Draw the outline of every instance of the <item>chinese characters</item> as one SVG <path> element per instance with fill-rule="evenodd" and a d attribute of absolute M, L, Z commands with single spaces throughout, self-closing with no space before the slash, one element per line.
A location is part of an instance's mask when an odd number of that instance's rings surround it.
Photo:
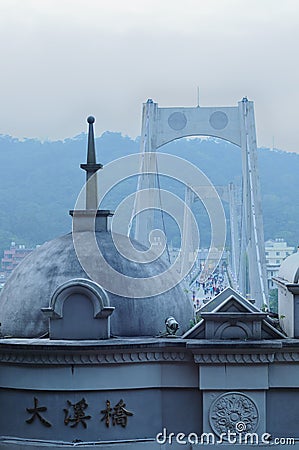
<path fill-rule="evenodd" d="M 116 405 L 112 410 L 111 405 L 111 404 L 109 400 L 106 401 L 106 409 L 102 410 L 101 412 L 103 415 L 101 421 L 105 421 L 106 426 L 109 427 L 110 425 L 110 419 L 112 419 L 112 422 L 113 426 L 118 425 L 122 426 L 124 429 L 127 425 L 127 421 L 129 416 L 133 416 L 133 413 L 125 409 L 126 405 L 123 401 L 122 398 Z"/>
<path fill-rule="evenodd" d="M 71 428 L 72 428 L 76 427 L 80 422 L 82 424 L 84 428 L 87 428 L 86 420 L 92 419 L 90 415 L 85 415 L 85 409 L 87 409 L 88 405 L 85 400 L 86 399 L 82 398 L 83 399 L 73 405 L 68 399 L 67 402 L 69 406 L 69 408 L 68 409 L 64 409 L 65 417 L 64 421 L 65 425 L 67 425 L 71 422 L 72 423 Z M 71 416 L 70 411 L 71 407 L 73 410 L 73 416 Z"/>
<path fill-rule="evenodd" d="M 118 403 L 112 406 L 110 400 L 106 400 L 106 408 L 100 411 L 102 415 L 101 422 L 104 422 L 108 429 L 112 423 L 113 426 L 120 426 L 125 429 L 129 418 L 135 414 L 127 409 L 126 406 L 122 398 Z M 89 414 L 85 414 L 88 408 L 88 404 L 84 397 L 80 401 L 73 403 L 69 400 L 67 400 L 67 408 L 63 408 L 64 416 L 64 423 L 67 427 L 69 424 L 71 428 L 76 428 L 80 423 L 86 430 L 88 422 L 93 417 Z M 45 419 L 41 413 L 47 412 L 47 406 L 38 406 L 39 400 L 34 396 L 34 408 L 26 408 L 27 412 L 31 414 L 30 418 L 25 421 L 29 424 L 31 424 L 37 419 L 44 427 L 52 427 L 52 424 Z"/>
<path fill-rule="evenodd" d="M 40 413 L 43 412 L 47 411 L 47 407 L 43 406 L 42 407 L 38 407 L 38 400 L 35 396 L 34 399 L 34 407 L 32 408 L 26 408 L 27 412 L 33 415 L 28 419 L 25 421 L 29 424 L 33 423 L 36 417 L 43 425 L 47 427 L 51 427 L 52 426 L 51 423 L 46 420 Z"/>

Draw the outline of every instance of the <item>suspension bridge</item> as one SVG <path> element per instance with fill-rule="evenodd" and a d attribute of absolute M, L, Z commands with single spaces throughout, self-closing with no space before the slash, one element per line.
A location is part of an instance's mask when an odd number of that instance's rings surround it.
<path fill-rule="evenodd" d="M 236 285 L 241 293 L 255 300 L 257 306 L 261 307 L 268 304 L 262 211 L 259 179 L 257 163 L 257 149 L 254 110 L 254 104 L 245 97 L 236 106 L 222 107 L 182 107 L 162 108 L 150 99 L 143 105 L 142 127 L 141 134 L 141 164 L 135 205 L 132 218 L 138 208 L 138 191 L 149 192 L 148 204 L 151 205 L 146 214 L 136 215 L 135 230 L 135 237 L 139 242 L 148 243 L 148 236 L 155 227 L 153 209 L 161 207 L 159 196 L 158 173 L 156 151 L 164 145 L 174 140 L 186 137 L 197 136 L 208 136 L 223 139 L 237 145 L 240 149 L 242 160 L 242 177 L 241 198 L 238 199 L 238 193 L 234 184 L 218 189 L 219 196 L 229 204 L 230 239 L 231 243 L 229 272 Z M 186 186 L 185 202 L 186 208 L 190 208 L 197 199 L 191 186 Z M 195 283 L 202 275 L 199 270 L 191 279 L 190 284 Z M 184 220 L 185 236 L 189 237 L 188 228 L 188 220 Z M 189 248 L 187 243 L 185 249 L 187 254 Z"/>

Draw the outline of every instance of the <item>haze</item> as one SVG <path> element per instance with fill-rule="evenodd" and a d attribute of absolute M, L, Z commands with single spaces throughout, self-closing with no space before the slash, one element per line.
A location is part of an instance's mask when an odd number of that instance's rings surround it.
<path fill-rule="evenodd" d="M 297 119 L 298 115 L 298 80 L 299 4 L 297 0 L 186 0 L 182 1 L 174 0 L 108 0 L 0 0 L 1 103 L 0 114 L 0 133 L 20 137 L 56 140 L 74 136 L 86 130 L 86 115 L 96 115 L 96 132 L 98 136 L 104 131 L 118 131 L 133 138 L 140 134 L 142 103 L 151 98 L 162 106 L 195 106 L 197 102 L 197 86 L 200 86 L 200 106 L 234 106 L 244 95 L 255 102 L 258 146 L 274 147 L 293 152 L 299 152 Z"/>

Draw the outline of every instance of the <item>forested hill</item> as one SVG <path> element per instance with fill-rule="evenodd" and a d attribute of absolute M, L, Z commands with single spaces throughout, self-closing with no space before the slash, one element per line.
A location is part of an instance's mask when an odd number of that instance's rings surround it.
<path fill-rule="evenodd" d="M 29 245 L 39 244 L 70 231 L 72 225 L 67 211 L 73 208 L 78 194 L 84 182 L 85 173 L 79 167 L 86 158 L 86 135 L 82 134 L 74 138 L 52 142 L 43 142 L 29 139 L 20 141 L 9 136 L 0 136 L 0 253 L 9 245 L 11 240 Z M 264 217 L 265 238 L 284 237 L 290 244 L 298 246 L 299 241 L 298 225 L 299 221 L 299 204 L 298 200 L 299 184 L 299 155 L 266 149 L 259 149 L 258 154 Z M 224 185 L 230 182 L 241 183 L 241 153 L 239 148 L 221 140 L 196 138 L 191 140 L 183 139 L 164 146 L 161 151 L 180 156 L 196 164 L 211 180 L 216 185 Z M 101 137 L 96 139 L 98 161 L 104 164 L 119 157 L 139 152 L 139 139 L 133 140 L 118 133 L 105 132 Z"/>

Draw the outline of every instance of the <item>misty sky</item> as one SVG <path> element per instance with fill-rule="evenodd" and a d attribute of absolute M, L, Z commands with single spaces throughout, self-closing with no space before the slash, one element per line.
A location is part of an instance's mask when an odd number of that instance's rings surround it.
<path fill-rule="evenodd" d="M 200 86 L 200 106 L 234 106 L 244 95 L 255 102 L 258 146 L 274 147 L 290 151 L 299 151 L 298 103 L 299 60 L 298 55 L 299 31 L 299 0 L 53 0 L 0 0 L 0 55 L 1 59 L 0 110 L 0 133 L 21 137 L 34 137 L 52 140 L 75 136 L 86 129 L 86 115 L 96 115 L 96 132 L 98 136 L 105 130 L 118 131 L 133 137 L 140 134 L 142 103 L 151 97 L 161 106 L 197 106 L 197 86 Z"/>

